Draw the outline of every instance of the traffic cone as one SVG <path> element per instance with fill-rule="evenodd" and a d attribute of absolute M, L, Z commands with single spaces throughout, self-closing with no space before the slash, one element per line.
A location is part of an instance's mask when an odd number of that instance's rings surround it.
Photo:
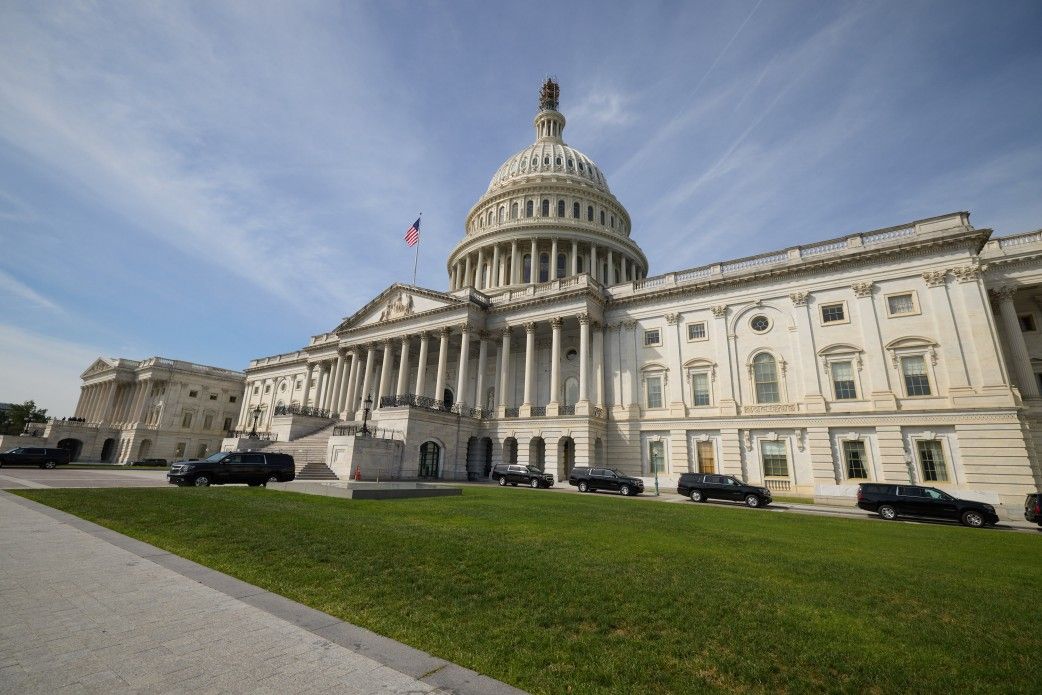
<path fill-rule="evenodd" d="M 354 480 L 359 481 L 363 480 L 362 479 L 360 466 L 357 466 L 355 470 Z"/>

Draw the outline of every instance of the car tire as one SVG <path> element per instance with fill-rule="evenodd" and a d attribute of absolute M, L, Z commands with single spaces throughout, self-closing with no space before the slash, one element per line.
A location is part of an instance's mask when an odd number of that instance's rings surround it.
<path fill-rule="evenodd" d="M 895 520 L 897 517 L 896 509 L 890 505 L 880 505 L 877 512 L 882 519 L 887 520 Z"/>
<path fill-rule="evenodd" d="M 206 487 L 210 486 L 210 481 L 208 477 L 204 475 L 200 475 L 195 477 L 192 484 L 197 487 Z"/>
<path fill-rule="evenodd" d="M 264 484 L 273 483 L 278 483 L 279 481 L 278 477 L 275 475 L 270 475 Z"/>
<path fill-rule="evenodd" d="M 500 486 L 506 486 L 507 482 L 505 478 L 501 476 L 498 480 L 499 487 Z"/>
<path fill-rule="evenodd" d="M 702 491 L 698 490 L 692 490 L 690 493 L 690 498 L 692 502 L 700 503 L 706 501 L 705 495 Z"/>
<path fill-rule="evenodd" d="M 540 487 L 540 483 L 538 479 L 534 479 L 530 481 L 530 487 L 534 489 L 538 489 Z"/>
<path fill-rule="evenodd" d="M 41 466 L 41 468 L 48 469 L 53 469 L 56 467 L 56 463 L 53 461 L 45 461 Z"/>
<path fill-rule="evenodd" d="M 620 493 L 624 496 L 628 496 L 632 495 L 630 486 L 626 485 L 622 485 L 621 487 L 620 485 Z"/>
<path fill-rule="evenodd" d="M 753 508 L 757 508 L 762 505 L 762 501 L 756 494 L 750 494 L 745 497 L 745 503 L 747 507 Z"/>
<path fill-rule="evenodd" d="M 580 481 L 582 482 L 579 482 L 577 487 L 579 492 L 582 493 L 586 493 L 589 489 L 588 484 L 584 481 Z"/>
<path fill-rule="evenodd" d="M 963 525 L 973 528 L 983 528 L 986 524 L 984 516 L 981 512 L 974 510 L 968 510 L 961 515 L 960 520 Z"/>

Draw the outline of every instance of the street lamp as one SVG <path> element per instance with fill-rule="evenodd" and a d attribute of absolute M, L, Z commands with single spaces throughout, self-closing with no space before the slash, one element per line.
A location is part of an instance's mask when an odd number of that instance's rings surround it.
<path fill-rule="evenodd" d="M 369 431 L 367 427 L 367 421 L 373 402 L 371 394 L 367 394 L 363 403 L 364 407 L 363 412 L 363 425 L 361 431 L 362 435 L 368 435 Z"/>
<path fill-rule="evenodd" d="M 257 428 L 257 423 L 262 413 L 261 409 L 258 405 L 252 412 L 253 416 L 253 425 L 251 430 L 249 434 L 249 439 L 258 439 Z"/>

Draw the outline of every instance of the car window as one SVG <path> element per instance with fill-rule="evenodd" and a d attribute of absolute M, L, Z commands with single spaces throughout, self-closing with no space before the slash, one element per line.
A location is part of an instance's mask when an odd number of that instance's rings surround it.
<path fill-rule="evenodd" d="M 723 484 L 723 480 L 722 476 L 714 475 L 707 475 L 705 479 L 706 482 L 712 484 Z"/>
<path fill-rule="evenodd" d="M 532 473 L 541 474 L 542 472 L 537 468 L 533 466 L 528 466 L 527 471 Z"/>
<path fill-rule="evenodd" d="M 242 454 L 231 454 L 226 457 L 220 460 L 224 463 L 232 464 L 233 463 L 237 464 L 242 462 Z"/>
<path fill-rule="evenodd" d="M 930 488 L 924 488 L 925 496 L 926 496 L 931 498 L 935 500 L 948 501 L 955 499 L 942 491 Z"/>
<path fill-rule="evenodd" d="M 589 475 L 595 477 L 604 477 L 604 471 L 601 469 L 591 469 Z"/>
<path fill-rule="evenodd" d="M 926 496 L 924 492 L 923 488 L 907 486 L 898 487 L 898 495 L 910 497 L 922 497 Z"/>
<path fill-rule="evenodd" d="M 619 477 L 619 474 L 615 471 L 611 469 L 607 469 L 603 471 L 604 477 L 608 478 L 612 478 Z"/>
<path fill-rule="evenodd" d="M 260 454 L 244 454 L 242 457 L 243 462 L 251 464 L 261 463 L 265 463 L 264 455 Z M 276 462 L 273 459 L 272 463 Z"/>

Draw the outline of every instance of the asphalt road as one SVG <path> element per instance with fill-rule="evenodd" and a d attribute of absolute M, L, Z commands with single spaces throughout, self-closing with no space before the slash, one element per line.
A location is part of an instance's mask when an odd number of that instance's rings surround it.
<path fill-rule="evenodd" d="M 123 487 L 146 487 L 167 486 L 166 469 L 152 470 L 136 470 L 113 466 L 113 470 L 79 469 L 62 466 L 49 470 L 32 467 L 15 467 L 5 466 L 0 469 L 0 489 L 82 488 Z"/>

